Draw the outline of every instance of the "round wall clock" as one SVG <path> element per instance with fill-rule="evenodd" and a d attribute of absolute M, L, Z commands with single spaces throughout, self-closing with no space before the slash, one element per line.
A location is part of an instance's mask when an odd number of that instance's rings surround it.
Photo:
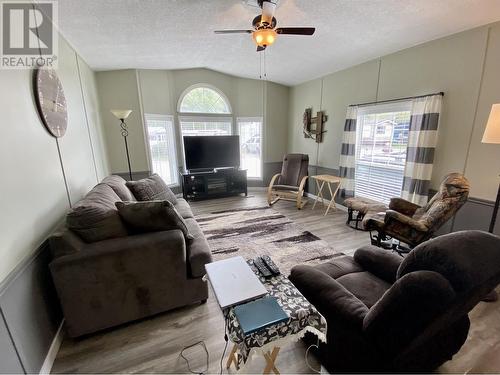
<path fill-rule="evenodd" d="M 41 68 L 34 71 L 34 91 L 38 112 L 46 128 L 50 134 L 57 138 L 64 136 L 67 128 L 67 105 L 62 85 L 55 71 L 52 69 Z"/>

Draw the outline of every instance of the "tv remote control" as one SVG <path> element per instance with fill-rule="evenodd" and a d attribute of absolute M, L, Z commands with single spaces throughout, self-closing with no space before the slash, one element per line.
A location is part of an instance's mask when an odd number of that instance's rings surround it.
<path fill-rule="evenodd" d="M 272 272 L 271 272 L 265 264 L 261 257 L 258 257 L 254 259 L 254 264 L 257 268 L 261 275 L 266 278 L 273 276 Z"/>
<path fill-rule="evenodd" d="M 265 255 L 261 257 L 263 261 L 267 267 L 271 272 L 273 275 L 274 276 L 279 275 L 280 273 L 280 271 L 276 264 L 272 261 L 271 257 L 267 255 Z"/>

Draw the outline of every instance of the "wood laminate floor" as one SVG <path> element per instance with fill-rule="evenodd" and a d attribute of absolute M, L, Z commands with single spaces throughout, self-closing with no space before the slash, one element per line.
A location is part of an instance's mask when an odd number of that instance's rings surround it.
<path fill-rule="evenodd" d="M 65 338 L 52 368 L 52 373 L 189 373 L 186 363 L 179 354 L 184 347 L 203 340 L 209 352 L 209 366 L 208 373 L 219 373 L 221 356 L 225 345 L 223 337 L 224 326 L 222 316 L 212 291 L 206 304 L 189 306 L 81 339 Z M 487 304 L 481 303 L 471 313 L 471 328 L 467 342 L 458 354 L 440 368 L 441 372 L 463 373 L 468 372 L 500 372 L 500 302 Z M 324 209 L 320 206 L 313 211 L 310 203 L 301 211 L 295 209 L 294 204 L 287 202 L 279 202 L 273 207 L 297 223 L 326 241 L 338 252 L 350 254 L 357 248 L 370 242 L 367 233 L 354 230 L 345 225 L 346 213 L 340 210 L 330 212 L 328 216 L 323 216 Z M 218 210 L 266 205 L 265 195 L 263 191 L 252 191 L 247 198 L 236 197 L 192 203 L 192 208 L 195 215 Z M 283 373 L 312 373 L 304 359 L 306 347 L 301 341 L 283 346 L 277 360 L 277 367 Z M 199 372 L 204 369 L 206 356 L 202 348 L 199 346 L 185 352 L 185 356 L 189 358 L 192 371 Z M 265 363 L 261 355 L 255 355 L 244 370 L 245 373 L 262 373 Z M 319 363 L 310 355 L 310 364 L 316 369 Z M 224 373 L 234 373 L 234 367 L 227 372 L 224 365 Z"/>

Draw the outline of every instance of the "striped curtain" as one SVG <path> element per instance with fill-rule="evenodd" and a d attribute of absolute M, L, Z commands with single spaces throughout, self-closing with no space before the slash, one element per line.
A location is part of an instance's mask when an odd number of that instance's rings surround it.
<path fill-rule="evenodd" d="M 356 127 L 358 107 L 354 106 L 349 106 L 347 110 L 346 118 L 343 135 L 340 160 L 339 174 L 342 179 L 342 184 L 340 190 L 340 196 L 345 199 L 350 197 L 354 197 L 355 177 L 355 162 L 356 132 Z"/>
<path fill-rule="evenodd" d="M 438 133 L 438 126 L 442 103 L 442 95 L 432 95 L 413 99 L 409 133 L 407 154 L 402 191 L 402 198 L 422 206 L 426 204 L 428 199 L 428 194 L 433 166 L 434 156 Z"/>

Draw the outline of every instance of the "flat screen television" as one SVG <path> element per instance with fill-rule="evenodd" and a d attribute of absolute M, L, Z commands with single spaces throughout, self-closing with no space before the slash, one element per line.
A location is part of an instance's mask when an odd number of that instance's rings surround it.
<path fill-rule="evenodd" d="M 238 168 L 240 165 L 240 155 L 239 136 L 183 136 L 186 170 L 195 170 L 234 167 Z"/>

